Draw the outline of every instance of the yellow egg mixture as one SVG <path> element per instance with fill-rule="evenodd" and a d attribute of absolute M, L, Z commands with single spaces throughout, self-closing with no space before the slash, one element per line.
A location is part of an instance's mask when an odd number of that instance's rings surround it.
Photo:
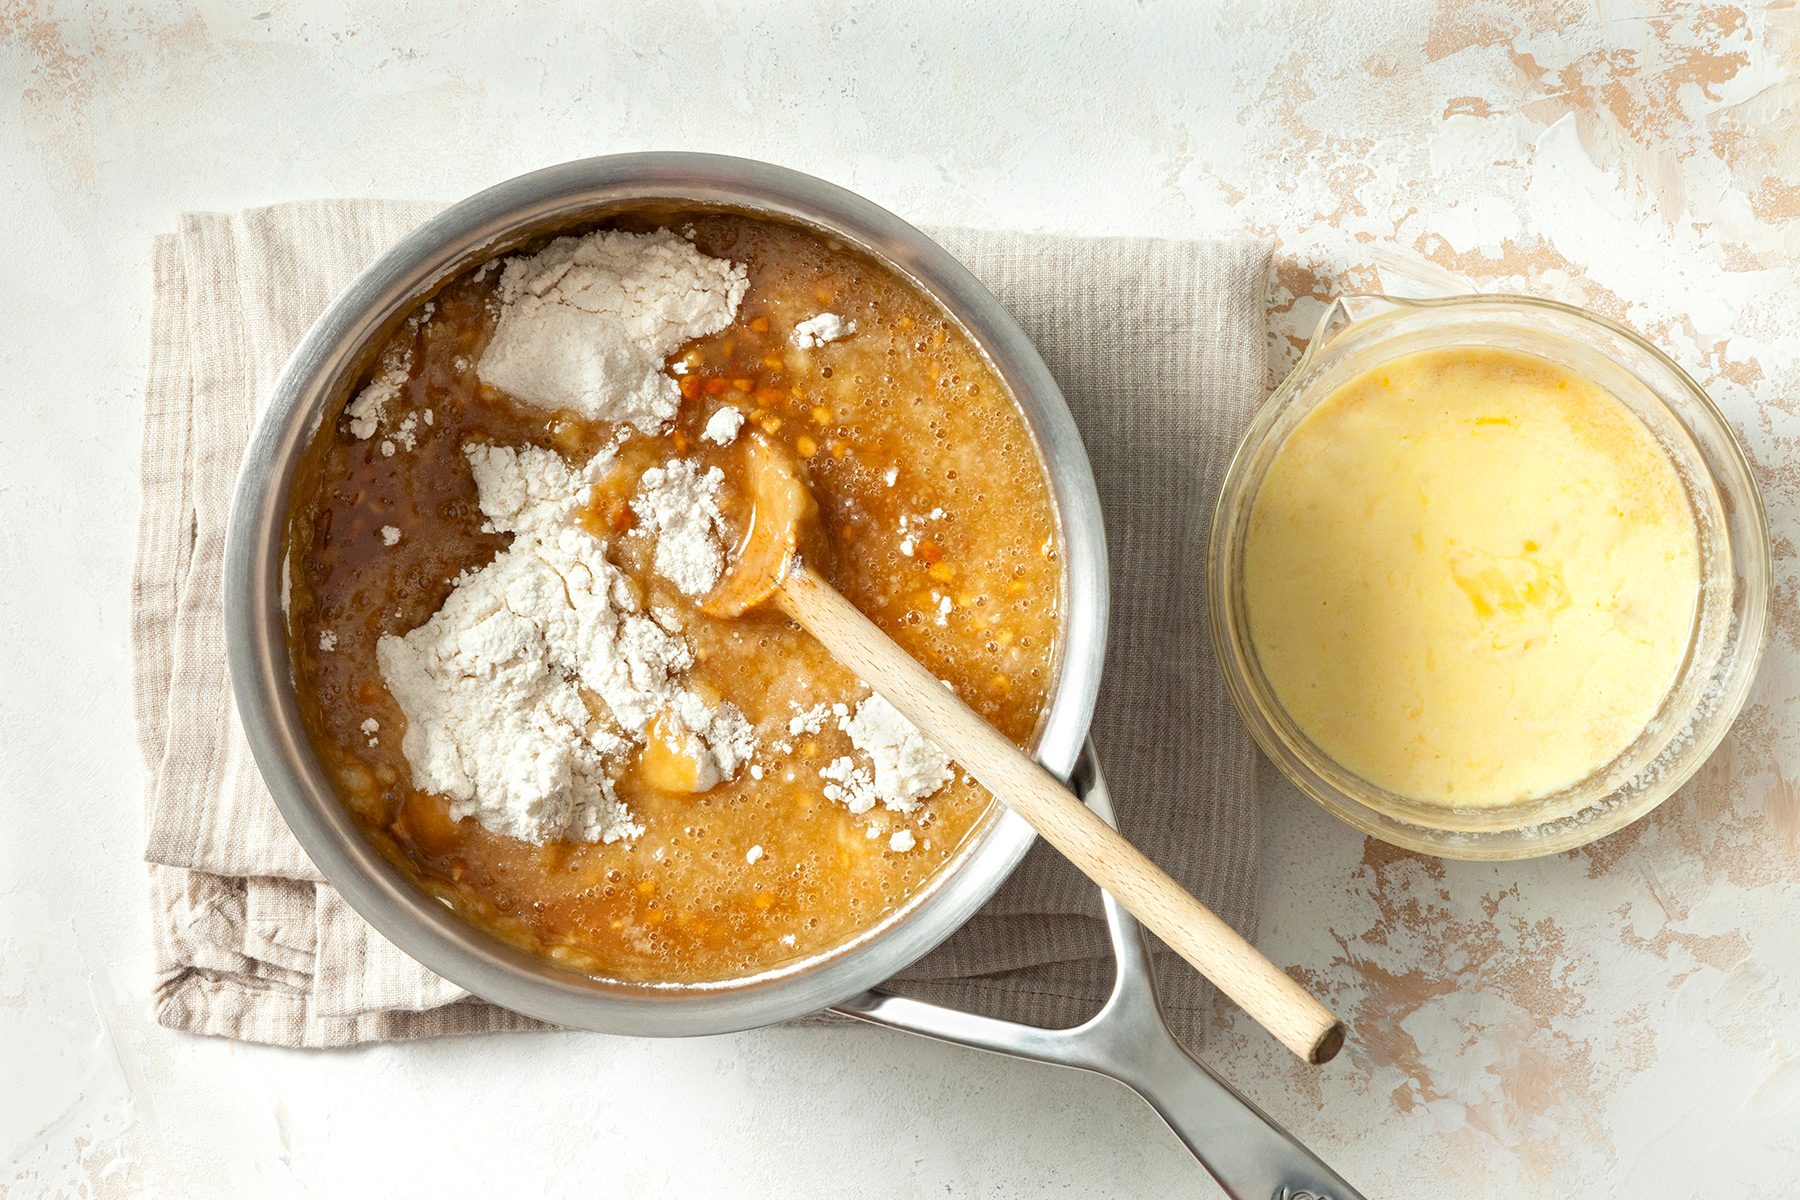
<path fill-rule="evenodd" d="M 1253 502 L 1244 556 L 1245 603 L 1254 653 L 1284 709 L 1324 753 L 1368 782 L 1420 803 L 1491 808 L 1536 799 L 1577 783 L 1620 755 L 1653 720 L 1687 653 L 1699 587 L 1699 545 L 1692 507 L 1671 459 L 1636 415 L 1607 390 L 1547 360 L 1508 350 L 1464 346 L 1401 357 L 1347 382 L 1302 421 L 1278 452 Z"/>

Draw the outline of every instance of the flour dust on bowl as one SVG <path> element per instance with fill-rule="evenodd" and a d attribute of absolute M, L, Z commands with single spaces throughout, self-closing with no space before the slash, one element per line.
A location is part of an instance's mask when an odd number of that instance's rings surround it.
<path fill-rule="evenodd" d="M 1262 747 L 1303 790 L 1352 824 L 1402 846 L 1455 857 L 1512 858 L 1559 851 L 1595 839 L 1642 815 L 1687 779 L 1721 739 L 1744 702 L 1764 641 L 1770 582 L 1767 527 L 1754 481 L 1725 421 L 1691 379 L 1638 336 L 1588 313 L 1525 297 L 1472 297 L 1430 302 L 1347 297 L 1329 312 L 1314 343 L 1247 432 L 1220 498 L 1207 577 L 1215 637 L 1233 694 Z M 1350 308 L 1384 310 L 1348 322 Z"/>
<path fill-rule="evenodd" d="M 969 273 L 905 223 L 841 189 L 767 165 L 699 155 L 651 154 L 587 160 L 520 177 L 452 207 L 379 259 L 321 316 L 284 371 L 247 450 L 228 537 L 227 649 L 244 728 L 278 806 L 323 873 L 373 926 L 427 966 L 487 1000 L 557 1024 L 639 1036 L 748 1029 L 835 1006 L 867 1019 L 978 1044 L 1017 1029 L 1016 1053 L 1074 1063 L 1045 1032 L 989 1022 L 959 1033 L 960 1014 L 868 990 L 942 941 L 990 897 L 1028 848 L 1031 834 L 894 711 L 774 613 L 723 620 L 700 605 L 748 525 L 744 449 L 767 439 L 803 462 L 839 553 L 828 566 L 836 586 L 989 721 L 1066 779 L 1087 761 L 1082 794 L 1104 805 L 1097 769 L 1081 754 L 1097 691 L 1107 612 L 1099 505 L 1080 440 L 1054 383 L 1018 327 Z M 1174 1047 L 1172 1061 L 1264 1151 L 1261 1161 L 1305 1168 L 1267 1180 L 1323 1179 L 1313 1159 Z M 1143 946 L 1134 925 L 1115 919 L 1123 962 Z M 1135 1012 L 1162 1029 L 1146 978 Z"/>

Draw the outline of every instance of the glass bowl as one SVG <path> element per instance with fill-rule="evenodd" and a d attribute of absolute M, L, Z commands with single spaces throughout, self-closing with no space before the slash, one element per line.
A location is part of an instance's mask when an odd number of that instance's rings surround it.
<path fill-rule="evenodd" d="M 1456 859 L 1519 859 L 1563 851 L 1601 838 L 1649 812 L 1689 779 L 1721 741 L 1745 702 L 1765 645 L 1772 581 L 1769 527 L 1756 483 L 1726 420 L 1700 387 L 1668 357 L 1637 335 L 1606 319 L 1566 305 L 1523 296 L 1479 295 L 1423 300 L 1367 295 L 1343 297 L 1330 306 L 1302 359 L 1255 416 L 1228 470 L 1213 522 L 1206 580 L 1209 616 L 1216 652 L 1230 693 L 1261 748 L 1302 791 L 1355 828 L 1400 847 Z M 1250 640 L 1243 591 L 1243 557 L 1251 508 L 1265 474 L 1290 432 L 1339 386 L 1373 367 L 1404 355 L 1457 346 L 1502 347 L 1551 360 L 1605 387 L 1643 420 L 1676 465 L 1692 504 L 1701 543 L 1701 587 L 1686 657 L 1660 711 L 1631 745 L 1585 779 L 1558 792 L 1508 806 L 1463 808 L 1423 803 L 1385 790 L 1345 769 L 1313 743 L 1286 713 L 1259 665 Z"/>

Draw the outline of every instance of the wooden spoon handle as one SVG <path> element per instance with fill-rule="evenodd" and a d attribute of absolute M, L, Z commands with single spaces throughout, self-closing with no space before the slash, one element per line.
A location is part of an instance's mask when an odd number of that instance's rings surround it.
<path fill-rule="evenodd" d="M 1325 1063 L 1343 1044 L 1344 1028 L 1326 1008 L 1080 801 L 1066 787 L 950 691 L 814 571 L 802 564 L 785 580 L 775 598 L 782 609 L 946 751 L 978 781 L 1017 812 L 1070 861 L 1105 890 L 1293 1052 L 1310 1063 Z"/>

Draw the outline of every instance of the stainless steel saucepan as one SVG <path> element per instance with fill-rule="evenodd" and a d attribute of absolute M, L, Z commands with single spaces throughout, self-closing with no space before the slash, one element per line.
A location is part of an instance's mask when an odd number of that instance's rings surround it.
<path fill-rule="evenodd" d="M 749 160 L 697 154 L 651 152 L 571 162 L 510 180 L 451 207 L 401 241 L 360 275 L 312 327 L 285 368 L 249 442 L 234 500 L 227 545 L 226 617 L 228 662 L 244 728 L 264 778 L 289 826 L 326 877 L 376 929 L 426 966 L 489 1001 L 556 1024 L 620 1035 L 660 1036 L 720 1033 L 770 1024 L 826 1009 L 942 1040 L 1111 1075 L 1146 1097 L 1232 1197 L 1349 1200 L 1356 1192 L 1182 1048 L 1163 1024 L 1145 938 L 1133 919 L 1107 899 L 1107 918 L 1119 967 L 1115 993 L 1092 1020 L 1072 1030 L 1047 1030 L 990 1019 L 882 992 L 877 985 L 939 944 L 983 905 L 1022 859 L 1034 836 L 1022 820 L 997 806 L 935 880 L 901 910 L 853 941 L 801 963 L 725 984 L 657 986 L 589 978 L 492 940 L 411 885 L 362 837 L 307 740 L 300 721 L 285 635 L 283 543 L 289 493 L 301 452 L 340 405 L 390 329 L 436 288 L 463 271 L 530 239 L 632 211 L 725 209 L 796 223 L 870 254 L 934 298 L 980 347 L 1017 399 L 1047 468 L 1061 536 L 1066 616 L 1063 647 L 1036 754 L 1109 821 L 1111 812 L 1099 766 L 1085 739 L 1100 682 L 1107 615 L 1107 566 L 1100 509 L 1087 457 L 1059 389 L 1021 329 L 970 273 L 916 229 L 858 196 L 806 175 Z"/>

